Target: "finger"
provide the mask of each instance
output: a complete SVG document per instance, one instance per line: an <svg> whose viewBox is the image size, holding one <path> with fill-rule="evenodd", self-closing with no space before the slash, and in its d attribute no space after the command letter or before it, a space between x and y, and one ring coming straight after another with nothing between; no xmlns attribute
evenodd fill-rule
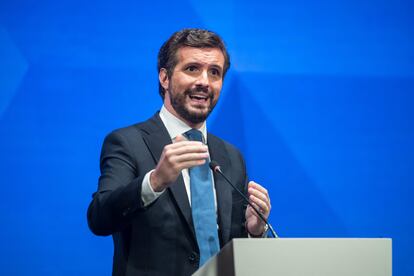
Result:
<svg viewBox="0 0 414 276"><path fill-rule="evenodd" d="M250 191L250 188L255 189L260 191L264 194L269 198L268 191L264 187L253 181L250 181L248 185Z"/></svg>
<svg viewBox="0 0 414 276"><path fill-rule="evenodd" d="M267 189L264 188L264 187L257 183L253 181L251 181L248 183L249 189L250 187L261 191L264 193L267 193Z"/></svg>
<svg viewBox="0 0 414 276"><path fill-rule="evenodd" d="M165 147L176 148L186 145L202 145L206 146L206 145L199 141L187 141L189 140L179 141L175 140L172 144L170 144Z"/></svg>
<svg viewBox="0 0 414 276"><path fill-rule="evenodd" d="M203 144L205 144L200 141L197 141L189 140L183 135L182 134L179 134L175 137L173 145L174 143L185 142L190 142Z"/></svg>
<svg viewBox="0 0 414 276"><path fill-rule="evenodd" d="M270 204L270 199L268 195L264 193L260 190L255 189L253 188L249 188L248 191L249 195L253 195L258 198L259 198L264 201L268 201Z"/></svg>
<svg viewBox="0 0 414 276"><path fill-rule="evenodd" d="M186 141L185 137L183 135L179 134L178 134L175 139L175 142Z"/></svg>
<svg viewBox="0 0 414 276"><path fill-rule="evenodd" d="M260 210L260 207L255 203L251 201L251 203L250 201L251 205L254 205L252 206L258 210ZM253 208L250 206L249 206L255 214L257 212L254 212Z"/></svg>
<svg viewBox="0 0 414 276"><path fill-rule="evenodd" d="M266 201L261 200L261 199L254 196L255 195L250 195L249 200L251 201L252 205L253 203L257 205L258 206L260 211L264 211L261 213L267 214L270 210L270 204Z"/></svg>
<svg viewBox="0 0 414 276"><path fill-rule="evenodd" d="M175 148L171 147L165 148L165 155L172 157L187 154L196 153L200 153L207 154L205 158L209 157L208 156L208 147L200 144L186 144Z"/></svg>
<svg viewBox="0 0 414 276"><path fill-rule="evenodd" d="M207 159L209 155L208 152L197 153L189 152L191 153L186 153L178 155L173 156L169 158L169 161L172 163L177 163L177 164L189 161L207 160L205 159Z"/></svg>
<svg viewBox="0 0 414 276"><path fill-rule="evenodd" d="M202 148L206 150L208 149L207 145L203 144L202 142L196 141L178 141L180 142L175 142L166 146L165 148L168 149L178 149L184 147L197 147Z"/></svg>
<svg viewBox="0 0 414 276"><path fill-rule="evenodd" d="M181 170L186 169L188 169L197 166L203 165L206 161L206 159L201 159L203 160L192 160L179 163L177 163L176 168L181 171Z"/></svg>
<svg viewBox="0 0 414 276"><path fill-rule="evenodd" d="M266 215L262 209L260 209L260 207L256 204L253 202L250 203L255 207L253 208L257 209L255 210L250 206L248 206L249 209L251 214L258 218L259 219L261 219L259 215L257 214L256 210L260 212L260 213L266 217Z"/></svg>

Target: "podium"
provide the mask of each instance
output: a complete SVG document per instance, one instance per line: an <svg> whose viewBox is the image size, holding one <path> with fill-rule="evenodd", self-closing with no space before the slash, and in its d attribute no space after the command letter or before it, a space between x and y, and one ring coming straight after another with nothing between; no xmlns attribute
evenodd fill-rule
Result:
<svg viewBox="0 0 414 276"><path fill-rule="evenodd" d="M245 239L234 239L229 243L217 254L195 272L192 276L313 276L392 276L392 240L387 238L307 238Z"/></svg>

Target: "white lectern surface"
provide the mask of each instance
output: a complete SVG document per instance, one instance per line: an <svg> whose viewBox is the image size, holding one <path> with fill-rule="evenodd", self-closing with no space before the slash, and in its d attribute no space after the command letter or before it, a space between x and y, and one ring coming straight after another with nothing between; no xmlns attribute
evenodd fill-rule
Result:
<svg viewBox="0 0 414 276"><path fill-rule="evenodd" d="M235 239L224 247L219 254L210 260L193 275L200 276L273 276L281 275L286 276L392 276L392 239L380 238L347 238L343 239L335 238L281 238L279 239Z"/></svg>

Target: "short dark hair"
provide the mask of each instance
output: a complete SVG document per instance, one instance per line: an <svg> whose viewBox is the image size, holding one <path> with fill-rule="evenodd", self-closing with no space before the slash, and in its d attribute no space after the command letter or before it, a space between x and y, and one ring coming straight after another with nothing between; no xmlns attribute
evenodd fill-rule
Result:
<svg viewBox="0 0 414 276"><path fill-rule="evenodd" d="M220 49L224 56L225 61L224 66L223 79L230 66L230 57L225 46L224 42L219 35L211 31L194 28L190 28L188 29L184 29L174 33L162 46L159 51L158 56L157 69L158 67L158 74L162 68L166 69L168 78L171 78L174 69L178 62L177 55L178 50L183 47L206 48L216 48ZM159 82L159 93L164 100L165 91Z"/></svg>

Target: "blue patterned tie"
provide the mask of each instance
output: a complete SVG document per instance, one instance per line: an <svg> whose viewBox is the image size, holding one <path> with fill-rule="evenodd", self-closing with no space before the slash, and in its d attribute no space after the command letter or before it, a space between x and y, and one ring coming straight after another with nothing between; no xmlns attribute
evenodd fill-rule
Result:
<svg viewBox="0 0 414 276"><path fill-rule="evenodd" d="M200 251L200 261L199 266L201 267L208 259L219 251L219 244L217 224L214 195L210 170L207 159L205 164L199 166L193 167L189 169L190 180L191 198L192 216L197 240ZM191 129L185 133L189 140L196 141L203 141L201 132L195 129Z"/></svg>

